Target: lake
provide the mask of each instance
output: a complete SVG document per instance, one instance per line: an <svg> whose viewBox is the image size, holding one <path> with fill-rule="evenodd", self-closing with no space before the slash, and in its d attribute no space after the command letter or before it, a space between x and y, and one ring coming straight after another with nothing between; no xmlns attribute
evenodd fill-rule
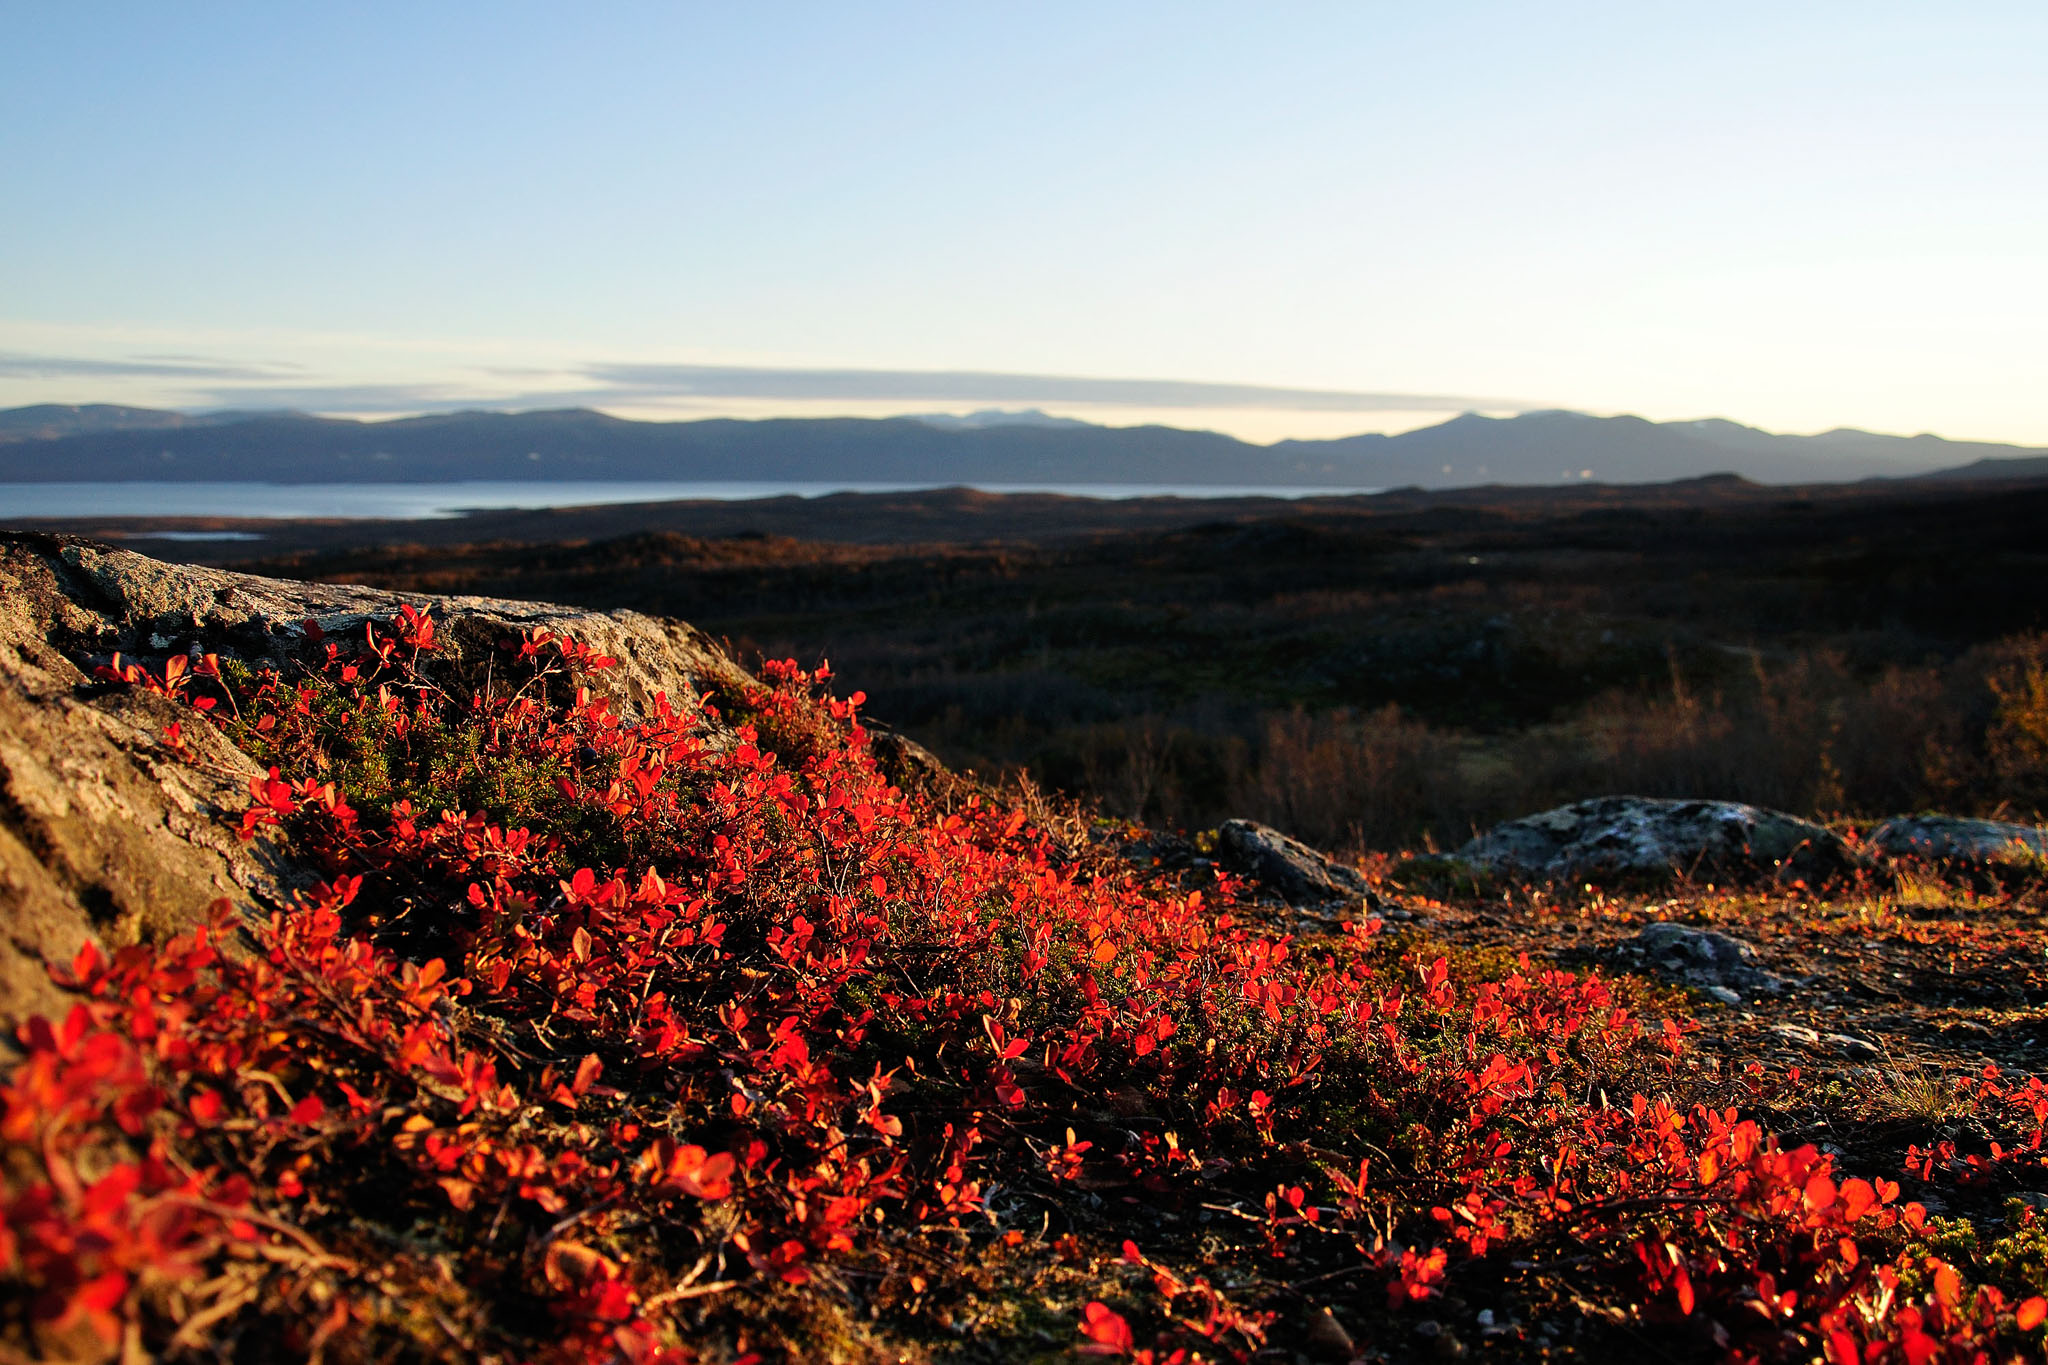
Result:
<svg viewBox="0 0 2048 1365"><path fill-rule="evenodd" d="M80 482L0 483L0 520L127 516L292 519L328 518L406 520L452 517L469 510L562 507L687 500L744 500L788 496L811 498L836 493L900 493L942 486L904 483L634 482L479 481L444 483L275 484L247 482ZM1156 497L1208 498L1337 496L1378 491L1374 489L1185 485L1087 484L1038 485L976 485L990 493L1049 493L1105 499Z"/></svg>

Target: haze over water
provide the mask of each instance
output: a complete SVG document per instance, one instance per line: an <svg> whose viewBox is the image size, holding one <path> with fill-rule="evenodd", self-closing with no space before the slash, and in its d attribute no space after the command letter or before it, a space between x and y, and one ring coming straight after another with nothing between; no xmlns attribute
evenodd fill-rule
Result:
<svg viewBox="0 0 2048 1365"><path fill-rule="evenodd" d="M563 507L696 500L734 501L789 496L812 498L838 493L899 493L944 486L930 483L701 481L697 482L549 481L367 484L277 484L238 482L0 483L0 520L87 517L166 517L413 520L453 517L470 510ZM1373 488L1126 484L975 484L982 491L994 493L1047 493L1103 499L1151 497L1218 498L1256 497L1293 498L1376 492Z"/></svg>

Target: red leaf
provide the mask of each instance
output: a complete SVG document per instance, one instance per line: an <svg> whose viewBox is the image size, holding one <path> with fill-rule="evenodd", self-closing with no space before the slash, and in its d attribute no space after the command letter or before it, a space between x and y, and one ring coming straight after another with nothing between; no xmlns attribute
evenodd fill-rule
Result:
<svg viewBox="0 0 2048 1365"><path fill-rule="evenodd" d="M210 1089L201 1088L194 1093L187 1103L187 1111L196 1121L205 1126L213 1126L220 1121L224 1106L220 1095Z"/></svg>
<svg viewBox="0 0 2048 1365"><path fill-rule="evenodd" d="M1099 1301L1090 1301L1083 1310L1082 1334L1100 1346L1119 1353L1130 1352L1134 1343L1133 1334L1126 1320Z"/></svg>
<svg viewBox="0 0 2048 1365"><path fill-rule="evenodd" d="M120 1338L120 1324L110 1311L123 1300L128 1290L129 1280L126 1274L114 1270L88 1281L72 1294L57 1325L60 1329L82 1318L86 1319L101 1338L111 1344Z"/></svg>

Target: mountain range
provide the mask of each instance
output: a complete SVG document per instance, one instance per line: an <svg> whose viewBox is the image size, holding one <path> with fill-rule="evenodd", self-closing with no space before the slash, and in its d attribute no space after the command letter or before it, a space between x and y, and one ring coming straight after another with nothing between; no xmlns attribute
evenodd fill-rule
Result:
<svg viewBox="0 0 2048 1365"><path fill-rule="evenodd" d="M125 407L44 405L0 412L0 482L259 481L282 483L386 483L476 480L596 480L854 482L1005 485L1129 484L1359 489L1574 482L1644 483L1732 472L1762 483L1795 484L1922 476L2035 477L2048 472L2048 449L1836 430L1813 436L1778 435L1722 419L1657 423L1635 416L1598 417L1556 409L1498 419L1470 413L1409 433L1255 445L1223 434L1159 426L1109 427L1029 412L892 418L634 421L582 409L506 413L471 411L370 422L282 412L189 414Z"/></svg>

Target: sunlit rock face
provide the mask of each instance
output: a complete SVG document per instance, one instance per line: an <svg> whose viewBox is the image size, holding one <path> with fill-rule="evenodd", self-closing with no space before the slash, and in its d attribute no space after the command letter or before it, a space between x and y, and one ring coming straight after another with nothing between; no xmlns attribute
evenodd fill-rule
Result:
<svg viewBox="0 0 2048 1365"><path fill-rule="evenodd" d="M351 585L298 582L158 561L132 552L41 537L17 537L9 551L37 558L77 614L58 634L66 652L149 654L200 649L253 661L284 653L302 641L309 620L330 636L360 636L370 619L389 620L404 604L431 613L439 624L439 653L452 669L487 659L500 641L531 630L569 636L618 661L606 679L622 703L641 708L660 690L676 698L744 676L713 643L689 625L628 611L598 612L563 606L478 597L389 592Z"/></svg>
<svg viewBox="0 0 2048 1365"><path fill-rule="evenodd" d="M1846 872L1857 860L1841 836L1821 825L1779 812L1735 802L1612 796L1583 801L1504 823L1468 842L1455 856L1468 864L1502 876L1558 881L1606 881L1669 878L1712 878L1743 881L1812 879Z"/></svg>
<svg viewBox="0 0 2048 1365"><path fill-rule="evenodd" d="M69 961L89 938L108 946L161 939L198 922L221 900L242 917L268 915L317 878L265 837L243 842L234 829L258 766L188 706L141 689L104 686L91 673L118 652L159 669L166 656L212 653L254 664L282 656L303 642L309 620L331 636L360 636L370 618L390 619L403 604L431 613L449 676L484 667L498 641L535 629L571 636L619 660L605 678L622 708L644 707L658 691L675 698L732 683L746 676L693 627L625 612L607 613L490 599L389 593L351 586L293 582L160 562L129 552L45 535L0 535L0 988L0 1026L65 1008L45 964ZM180 757L165 740L171 725L189 757Z"/></svg>

